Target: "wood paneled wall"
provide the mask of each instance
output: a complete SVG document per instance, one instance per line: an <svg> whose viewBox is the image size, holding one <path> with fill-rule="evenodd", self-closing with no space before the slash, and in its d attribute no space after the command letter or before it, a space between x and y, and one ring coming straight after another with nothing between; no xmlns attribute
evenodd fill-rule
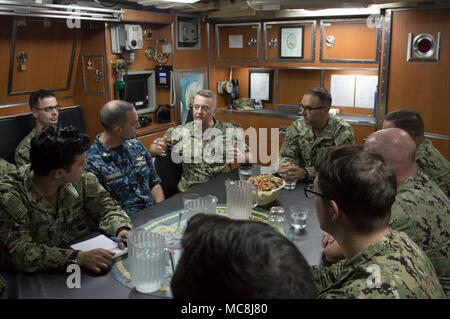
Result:
<svg viewBox="0 0 450 319"><path fill-rule="evenodd" d="M39 89L66 88L70 61L73 44L74 30L66 27L65 20L55 19L46 19L50 24L44 28L44 19L29 17L19 19L25 21L26 25L17 28L17 37L13 40L13 25L15 17L3 16L0 21L0 59L4 62L0 64L0 106L6 106L0 108L0 116L29 113L30 109L28 103L30 94L26 93L18 95L8 95L8 83L10 68L10 58L12 45L15 40L15 49L13 63L12 91L27 91ZM64 107L74 105L73 96L73 87L77 74L77 66L80 49L81 35L77 41L76 51L69 89L54 92L59 104ZM16 56L21 51L27 52L28 56L26 63L26 70L21 71ZM10 106L10 104L18 104Z"/></svg>
<svg viewBox="0 0 450 319"><path fill-rule="evenodd" d="M334 36L336 40L335 44L333 46L329 47L323 43L323 59L361 59L376 60L376 28L369 28L365 20L361 22L350 22L330 23L324 24L324 40L330 35Z"/></svg>
<svg viewBox="0 0 450 319"><path fill-rule="evenodd" d="M450 9L441 9L439 10L424 10L394 11L392 17L392 30L388 96L387 103L387 113L402 108L410 108L420 112L424 120L425 132L450 136L450 129L448 112L450 97L450 51L448 45L450 41ZM437 32L441 32L441 39L440 58L438 62L406 62L407 51L408 33L413 33L413 37L422 33L432 34L436 39ZM450 141L433 139L433 142L448 160L450 157Z"/></svg>
<svg viewBox="0 0 450 319"><path fill-rule="evenodd" d="M93 95L85 95L83 83L83 72L82 67L87 72L86 65L83 65L81 58L77 66L77 72L79 76L77 78L74 91L74 102L82 107L84 120L86 128L86 132L90 137L91 144L93 142L97 134L103 131L102 127L99 120L99 112L102 106L109 100L108 83L106 82L105 94L101 96ZM105 65L107 65L105 45L105 22L93 22L91 23L82 23L83 40L81 46L81 54L103 55L105 61ZM106 69L103 73L103 77L107 76ZM92 73L86 73L86 75L94 75ZM87 79L87 84L89 84L89 80ZM97 66L93 65L95 69Z"/></svg>
<svg viewBox="0 0 450 319"><path fill-rule="evenodd" d="M278 100L279 104L290 105L298 105L301 101L303 96L306 91L314 87L320 87L320 70L279 70L278 89Z"/></svg>

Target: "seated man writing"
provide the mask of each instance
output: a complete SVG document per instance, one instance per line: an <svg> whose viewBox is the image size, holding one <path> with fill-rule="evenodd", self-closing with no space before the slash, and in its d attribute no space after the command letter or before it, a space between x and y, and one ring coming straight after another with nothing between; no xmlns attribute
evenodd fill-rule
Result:
<svg viewBox="0 0 450 319"><path fill-rule="evenodd" d="M314 197L316 212L321 228L334 237L341 248L345 259L328 267L313 266L313 272L319 298L445 298L444 292L440 284L433 265L423 251L404 233L389 228L390 215L396 192L396 179L393 168L380 154L368 151L358 146L341 146L324 149L315 164L317 174L313 186L305 189L305 193Z"/></svg>
<svg viewBox="0 0 450 319"><path fill-rule="evenodd" d="M22 272L31 272L54 269L61 269L74 262L87 270L98 273L110 267L114 253L103 249L81 252L66 248L69 244L89 232L91 228L104 232L107 236L125 237L132 226L130 219L117 203L99 183L94 174L84 172L85 163L85 153L89 144L89 137L72 127L60 128L52 126L46 128L39 135L32 139L30 155L31 165L25 165L17 171L7 176L0 181L0 261L2 267Z"/></svg>
<svg viewBox="0 0 450 319"><path fill-rule="evenodd" d="M327 147L348 144L350 145L355 144L355 137L351 125L338 117L333 115L329 115L329 111L332 101L331 95L325 88L314 88L306 92L301 101L299 115L302 116L291 124L288 128L286 134L280 153L278 173L281 176L292 175L296 175L298 179L308 181L313 180L315 175L314 162L322 150Z"/></svg>
<svg viewBox="0 0 450 319"><path fill-rule="evenodd" d="M215 215L197 214L190 219L182 240L183 252L171 281L171 288L174 298L180 299L203 298L211 299L238 298L266 299L270 298L289 299L316 298L311 269L302 255L294 244L272 227L261 223L242 220L235 220L222 216Z"/></svg>
<svg viewBox="0 0 450 319"><path fill-rule="evenodd" d="M87 164L86 170L95 174L102 185L129 215L133 214L165 199L161 185L161 181L152 164L152 158L149 152L136 137L136 130L139 126L137 112L132 104L122 100L114 100L105 104L100 111L100 121L104 129L103 133L98 134L93 144L87 152L86 157Z"/></svg>
<svg viewBox="0 0 450 319"><path fill-rule="evenodd" d="M177 127L168 129L164 137L156 140L150 147L150 152L152 156L172 156L172 151L182 156L182 166L183 170L178 189L183 192L195 185L205 182L218 175L229 172L231 168L230 162L249 163L251 159L248 149L242 139L232 142L228 142L232 135L238 130L231 124L219 121L214 118L216 110L216 96L214 92L210 90L201 90L195 95L193 107L193 111L194 121L188 123Z"/></svg>

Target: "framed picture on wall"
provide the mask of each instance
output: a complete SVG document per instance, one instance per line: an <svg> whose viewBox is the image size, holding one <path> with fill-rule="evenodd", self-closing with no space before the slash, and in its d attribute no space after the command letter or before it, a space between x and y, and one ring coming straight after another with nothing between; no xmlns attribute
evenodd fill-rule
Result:
<svg viewBox="0 0 450 319"><path fill-rule="evenodd" d="M303 27L281 27L280 30L280 58L303 58Z"/></svg>
<svg viewBox="0 0 450 319"><path fill-rule="evenodd" d="M183 70L178 70L174 72L175 76L176 108L174 112L175 116L175 119L178 124L185 124L188 119L189 109L192 108L194 98L196 94L199 90L207 88L207 76L206 69L202 68L197 69Z"/></svg>
<svg viewBox="0 0 450 319"><path fill-rule="evenodd" d="M251 99L257 99L263 101L261 102L265 102L272 103L272 92L273 74L273 70L259 69L249 69L249 95Z"/></svg>

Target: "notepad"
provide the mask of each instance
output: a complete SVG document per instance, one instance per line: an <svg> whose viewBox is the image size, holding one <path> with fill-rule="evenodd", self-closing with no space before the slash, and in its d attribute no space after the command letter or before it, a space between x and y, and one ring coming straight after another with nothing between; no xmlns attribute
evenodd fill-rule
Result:
<svg viewBox="0 0 450 319"><path fill-rule="evenodd" d="M117 243L112 240L104 235L98 235L97 237L78 243L70 246L73 250L89 251L95 249L102 248L113 252L116 254L112 257L114 258L118 257L127 253L127 247L123 250L118 247Z"/></svg>

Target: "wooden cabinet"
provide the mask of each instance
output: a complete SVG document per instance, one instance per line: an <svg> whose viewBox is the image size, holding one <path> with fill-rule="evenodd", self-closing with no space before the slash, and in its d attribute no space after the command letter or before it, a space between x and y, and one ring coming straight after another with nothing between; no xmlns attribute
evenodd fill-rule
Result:
<svg viewBox="0 0 450 319"><path fill-rule="evenodd" d="M364 18L362 19L346 19L324 20L320 21L321 34L320 51L320 62L341 62L352 63L356 62L371 63L377 63L379 59L379 49L381 38L381 24L370 23L370 20Z"/></svg>
<svg viewBox="0 0 450 319"><path fill-rule="evenodd" d="M375 127L373 126L372 126L352 125L353 130L355 135L355 142L357 145L361 145L364 144L366 138L375 131Z"/></svg>
<svg viewBox="0 0 450 319"><path fill-rule="evenodd" d="M260 38L261 23L236 23L234 24L216 24L215 28L216 38L215 36L216 50L216 60L231 60L254 61L258 61L260 57Z"/></svg>

